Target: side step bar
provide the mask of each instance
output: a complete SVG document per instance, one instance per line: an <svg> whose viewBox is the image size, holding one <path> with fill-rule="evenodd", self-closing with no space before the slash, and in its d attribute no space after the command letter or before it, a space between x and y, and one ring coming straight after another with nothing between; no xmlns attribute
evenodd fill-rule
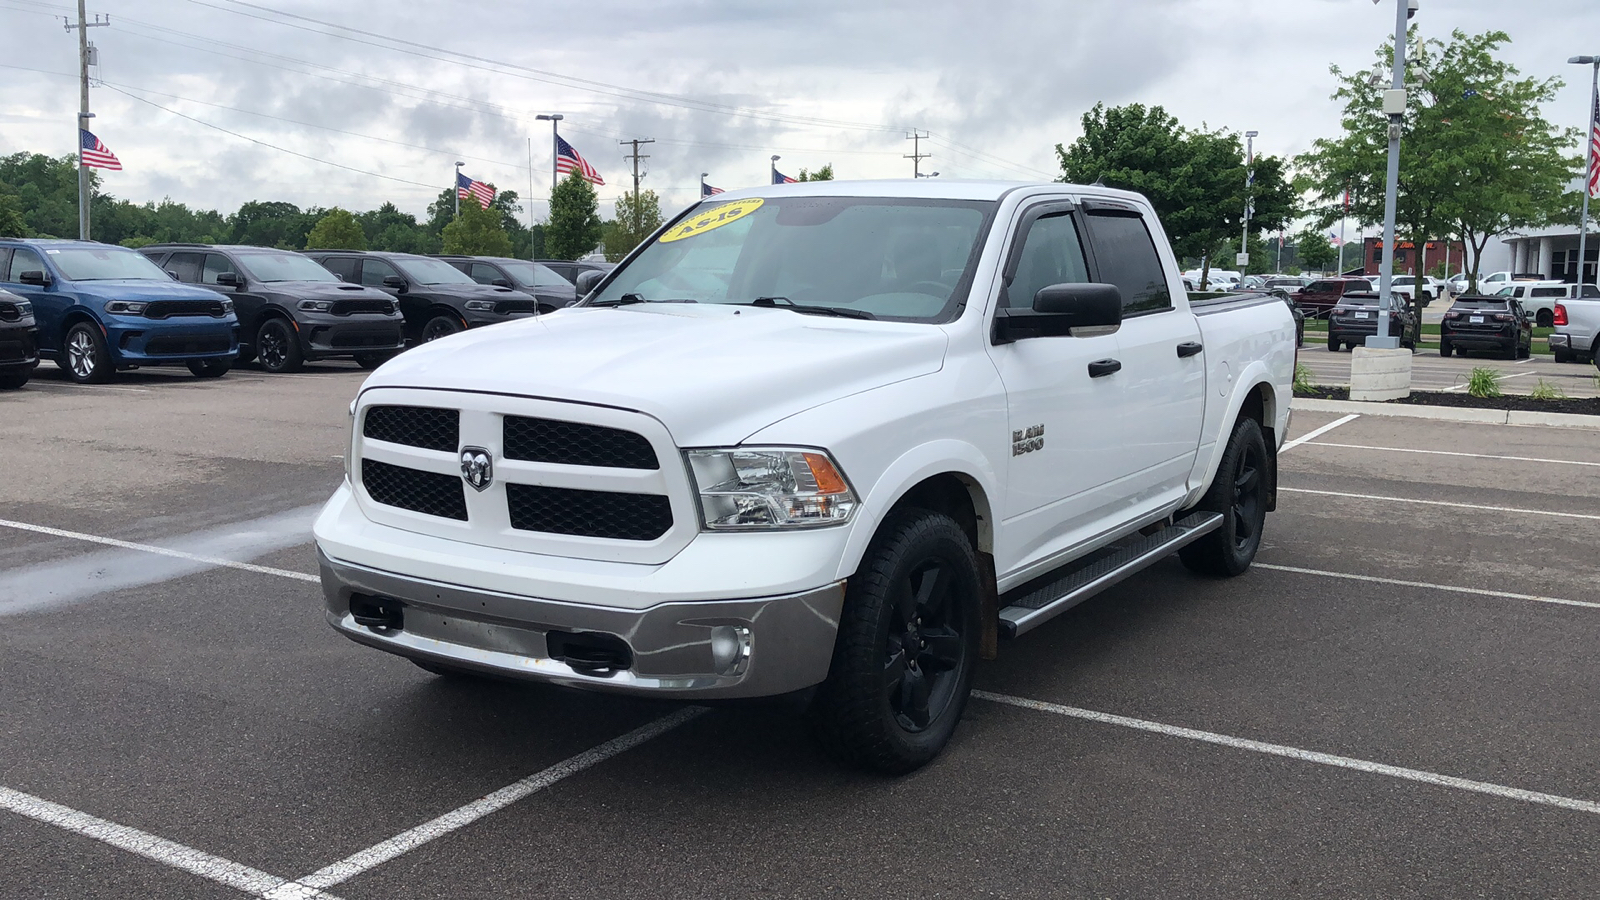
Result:
<svg viewBox="0 0 1600 900"><path fill-rule="evenodd" d="M1081 568L1068 571L1055 579L1016 598L998 612L1000 634L1011 639L1023 634L1173 553L1182 547L1221 527L1224 516L1213 512L1196 512L1151 536L1141 538Z"/></svg>

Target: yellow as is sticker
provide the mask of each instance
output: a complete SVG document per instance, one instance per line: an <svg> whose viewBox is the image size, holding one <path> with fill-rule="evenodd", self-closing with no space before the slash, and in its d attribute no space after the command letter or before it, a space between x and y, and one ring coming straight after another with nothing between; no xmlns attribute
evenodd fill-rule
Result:
<svg viewBox="0 0 1600 900"><path fill-rule="evenodd" d="M672 242L697 235L726 225L743 217L760 208L764 202L762 197L744 199L721 204L696 213L681 221L660 238L659 243Z"/></svg>

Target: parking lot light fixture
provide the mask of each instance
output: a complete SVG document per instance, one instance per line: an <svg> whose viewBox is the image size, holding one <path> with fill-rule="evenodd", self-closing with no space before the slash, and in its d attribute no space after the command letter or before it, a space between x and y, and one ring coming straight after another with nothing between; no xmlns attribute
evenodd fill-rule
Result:
<svg viewBox="0 0 1600 900"><path fill-rule="evenodd" d="M453 214L453 218L459 218L459 183L461 167L464 165L464 161L456 161L454 165L455 167L455 176L452 180L452 196L454 197Z"/></svg>
<svg viewBox="0 0 1600 900"><path fill-rule="evenodd" d="M1600 54L1570 57L1569 64L1592 66L1591 98L1588 110L1588 126L1585 132L1585 162L1582 181L1582 211L1580 219L1578 258L1576 277L1581 297L1581 286L1585 284L1584 273L1587 260L1587 238L1592 177L1596 164L1596 133L1600 126ZM1600 282L1600 264L1597 264L1596 282Z"/></svg>
<svg viewBox="0 0 1600 900"><path fill-rule="evenodd" d="M1387 168L1383 240L1381 259L1377 329L1375 333L1366 339L1366 347L1374 349L1397 349L1400 341L1389 334L1390 320L1387 300L1393 287L1393 267L1396 244L1396 214L1399 171L1401 127L1405 109L1404 83L1407 21L1417 10L1418 0L1396 0L1396 18L1391 89L1384 94L1384 109L1389 119Z"/></svg>

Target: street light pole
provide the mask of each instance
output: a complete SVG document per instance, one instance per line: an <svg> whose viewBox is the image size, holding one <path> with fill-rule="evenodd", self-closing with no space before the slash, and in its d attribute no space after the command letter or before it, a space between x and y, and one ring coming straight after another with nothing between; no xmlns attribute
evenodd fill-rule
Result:
<svg viewBox="0 0 1600 900"><path fill-rule="evenodd" d="M452 182L453 212L453 218L459 218L459 213L460 187L459 183L460 177L460 170L464 163L463 161L455 161L455 176Z"/></svg>
<svg viewBox="0 0 1600 900"><path fill-rule="evenodd" d="M778 155L773 155L770 157L771 165L771 172L769 178L769 183L776 184L778 180L777 176L776 163L781 157Z"/></svg>
<svg viewBox="0 0 1600 900"><path fill-rule="evenodd" d="M552 197L559 180L558 173L559 148L558 123L565 117L561 114L539 114L534 118L541 121L550 121L552 126Z"/></svg>
<svg viewBox="0 0 1600 900"><path fill-rule="evenodd" d="M1366 347L1374 349L1397 349L1400 341L1389 334L1390 324L1389 306L1393 279L1393 265L1396 245L1397 189L1399 173L1401 129L1406 105L1406 94L1404 86L1407 21L1413 11L1409 6L1418 0L1396 0L1396 18L1391 88L1383 95L1383 110L1389 117L1387 170L1383 241L1384 248L1381 258L1377 331L1366 339Z"/></svg>
<svg viewBox="0 0 1600 900"><path fill-rule="evenodd" d="M1593 71L1588 129L1585 135L1585 165L1582 178L1582 209L1580 229L1577 274L1578 296L1582 296L1586 258L1590 195L1589 180L1595 164L1595 129L1600 126L1600 55L1590 56L1574 56L1567 61L1571 64L1592 65ZM1596 282L1600 282L1600 264L1597 264Z"/></svg>
<svg viewBox="0 0 1600 900"><path fill-rule="evenodd" d="M1251 190L1253 186L1253 138L1260 135L1258 131L1247 131L1245 135L1247 139L1245 207L1243 217L1243 233L1240 252L1237 262L1241 267L1241 276L1248 266L1248 245L1249 225L1253 205L1251 195Z"/></svg>

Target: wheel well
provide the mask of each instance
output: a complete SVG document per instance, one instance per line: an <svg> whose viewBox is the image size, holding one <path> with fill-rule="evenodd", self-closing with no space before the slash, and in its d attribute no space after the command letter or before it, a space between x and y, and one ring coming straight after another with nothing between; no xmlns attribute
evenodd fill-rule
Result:
<svg viewBox="0 0 1600 900"><path fill-rule="evenodd" d="M68 332L77 324L81 322L86 322L101 328L104 334L103 328L93 316L87 312L80 309L70 311L64 316L58 337L59 341L63 343Z"/></svg>
<svg viewBox="0 0 1600 900"><path fill-rule="evenodd" d="M903 507L916 507L942 513L954 519L967 534L975 550L986 553L993 552L992 510L981 488L975 481L960 473L947 472L927 478L910 488L894 505L896 509Z"/></svg>
<svg viewBox="0 0 1600 900"><path fill-rule="evenodd" d="M249 329L249 337L253 338L267 320L274 318L289 322L293 331L298 332L298 328L292 316L286 311L278 307L267 306L262 309Z"/></svg>
<svg viewBox="0 0 1600 900"><path fill-rule="evenodd" d="M446 305L438 304L432 304L429 309L424 322L439 315L447 315L464 324L465 324L464 315L459 311Z"/></svg>

